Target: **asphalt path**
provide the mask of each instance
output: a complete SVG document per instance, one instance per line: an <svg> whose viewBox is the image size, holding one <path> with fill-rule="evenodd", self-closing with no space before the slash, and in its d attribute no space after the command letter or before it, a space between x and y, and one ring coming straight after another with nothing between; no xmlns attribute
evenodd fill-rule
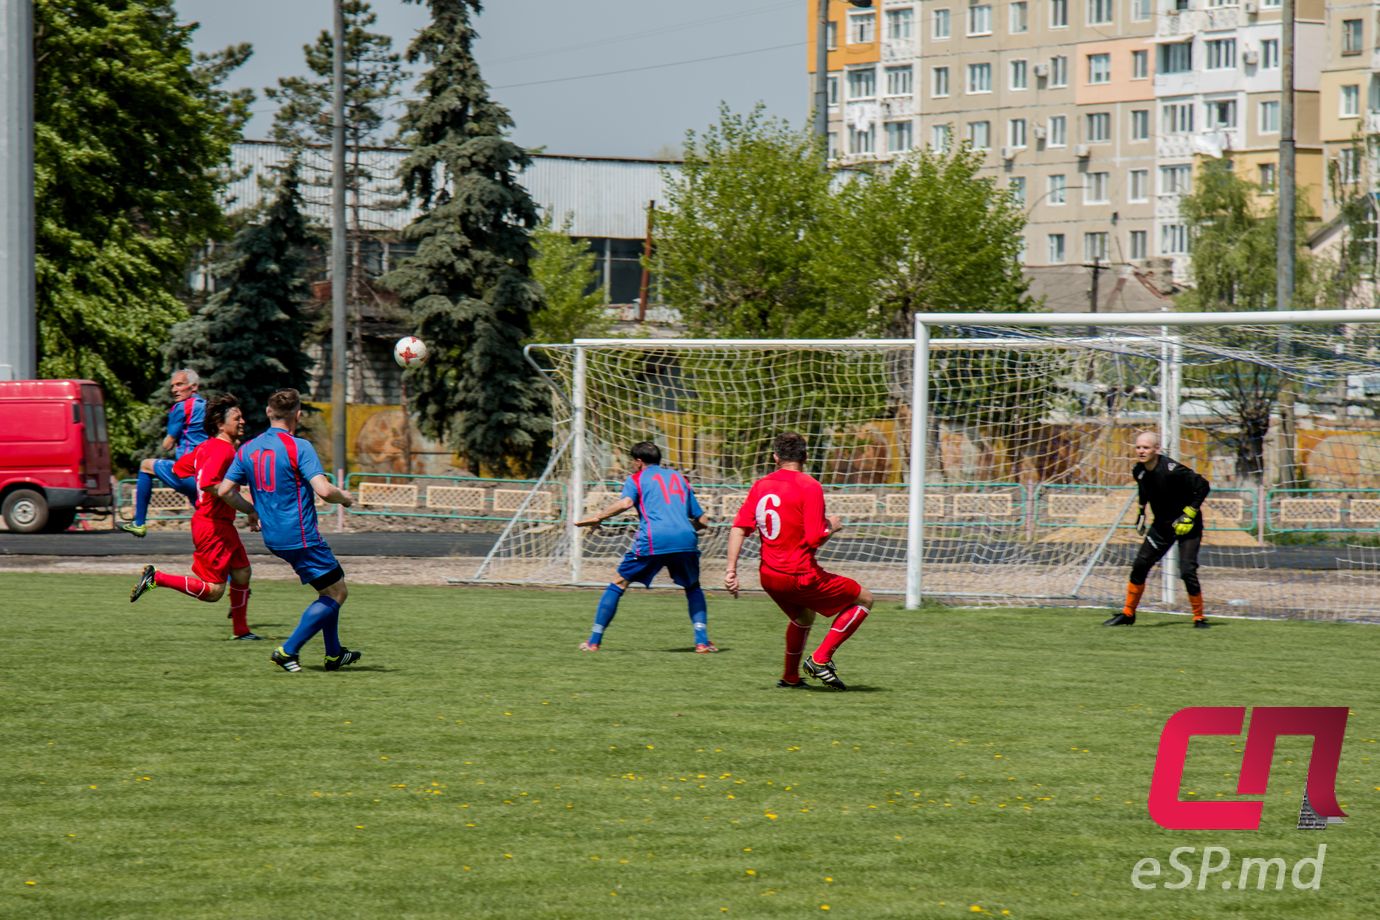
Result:
<svg viewBox="0 0 1380 920"><path fill-rule="evenodd" d="M109 531L87 531L56 534L15 534L0 532L0 556L40 555L45 556L87 557L142 555L161 556L190 554L193 548L189 531L154 532L142 539L123 532ZM323 534L336 556L418 557L485 556L496 541L496 534L474 533L398 533L394 532L328 533ZM268 554L260 534L241 530L240 534L249 555Z"/></svg>

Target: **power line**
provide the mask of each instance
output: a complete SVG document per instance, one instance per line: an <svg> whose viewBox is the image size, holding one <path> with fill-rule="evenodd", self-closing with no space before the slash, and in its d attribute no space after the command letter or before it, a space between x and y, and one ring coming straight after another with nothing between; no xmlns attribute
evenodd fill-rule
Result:
<svg viewBox="0 0 1380 920"><path fill-rule="evenodd" d="M499 90L567 82L646 71L737 57L790 48L801 48L805 42L793 42L785 44L725 54L610 71L496 86L492 88Z"/></svg>

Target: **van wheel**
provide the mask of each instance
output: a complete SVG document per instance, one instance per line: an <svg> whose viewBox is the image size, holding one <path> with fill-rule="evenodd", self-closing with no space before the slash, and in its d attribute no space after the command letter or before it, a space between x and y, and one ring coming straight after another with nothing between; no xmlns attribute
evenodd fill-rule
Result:
<svg viewBox="0 0 1380 920"><path fill-rule="evenodd" d="M71 527L77 515L77 509L73 508L65 509L50 509L49 516L43 531L47 533L63 533Z"/></svg>
<svg viewBox="0 0 1380 920"><path fill-rule="evenodd" d="M20 533L34 533L42 530L47 524L49 517L49 509L43 494L29 489L20 489L8 494L0 508L0 514L11 532Z"/></svg>

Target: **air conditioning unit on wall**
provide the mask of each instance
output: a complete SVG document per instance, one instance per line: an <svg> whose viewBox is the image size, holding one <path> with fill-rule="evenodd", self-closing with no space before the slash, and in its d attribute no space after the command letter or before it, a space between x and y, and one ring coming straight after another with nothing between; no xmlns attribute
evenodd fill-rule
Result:
<svg viewBox="0 0 1380 920"><path fill-rule="evenodd" d="M1008 161L1014 159L1015 154L1016 152L1014 148L1009 146L1003 146L1000 150L1000 155L1002 159Z"/></svg>
<svg viewBox="0 0 1380 920"><path fill-rule="evenodd" d="M1088 144L1078 144L1075 148L1075 156L1081 159L1090 157L1091 149Z"/></svg>
<svg viewBox="0 0 1380 920"><path fill-rule="evenodd" d="M1251 48L1243 51L1242 56L1243 63L1247 65L1256 65L1259 59L1259 52L1255 49Z"/></svg>
<svg viewBox="0 0 1380 920"><path fill-rule="evenodd" d="M1049 67L1048 63L1043 62L1034 64L1033 69L1035 76L1040 78L1047 77L1049 73Z"/></svg>
<svg viewBox="0 0 1380 920"><path fill-rule="evenodd" d="M1034 137L1038 140L1044 140L1047 135L1047 130L1043 124L1036 124L1032 130Z"/></svg>

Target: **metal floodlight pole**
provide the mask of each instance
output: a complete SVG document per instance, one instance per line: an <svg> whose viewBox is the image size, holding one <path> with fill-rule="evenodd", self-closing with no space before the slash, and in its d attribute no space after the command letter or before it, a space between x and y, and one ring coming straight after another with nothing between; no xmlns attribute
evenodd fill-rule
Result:
<svg viewBox="0 0 1380 920"><path fill-rule="evenodd" d="M344 136L344 17L342 0L333 0L334 16L333 54L332 209L332 263L331 270L332 292L332 411L333 457L339 486L344 489L347 459L346 286L345 167ZM342 521L343 506L338 506L338 523Z"/></svg>
<svg viewBox="0 0 1380 920"><path fill-rule="evenodd" d="M817 7L816 34L815 76L813 126L815 136L819 138L825 163L827 164L829 156L828 133L828 54L827 41L829 0L814 0Z"/></svg>
<svg viewBox="0 0 1380 920"><path fill-rule="evenodd" d="M1296 180L1295 131L1295 0L1282 0L1280 120L1277 233L1277 309L1281 311L1291 310L1293 306L1295 257L1295 194Z"/></svg>
<svg viewBox="0 0 1380 920"><path fill-rule="evenodd" d="M34 163L34 73L32 0L0 0L0 110L5 114L0 119L0 219L0 379L30 379L37 375L37 342L34 258L35 248Z"/></svg>

